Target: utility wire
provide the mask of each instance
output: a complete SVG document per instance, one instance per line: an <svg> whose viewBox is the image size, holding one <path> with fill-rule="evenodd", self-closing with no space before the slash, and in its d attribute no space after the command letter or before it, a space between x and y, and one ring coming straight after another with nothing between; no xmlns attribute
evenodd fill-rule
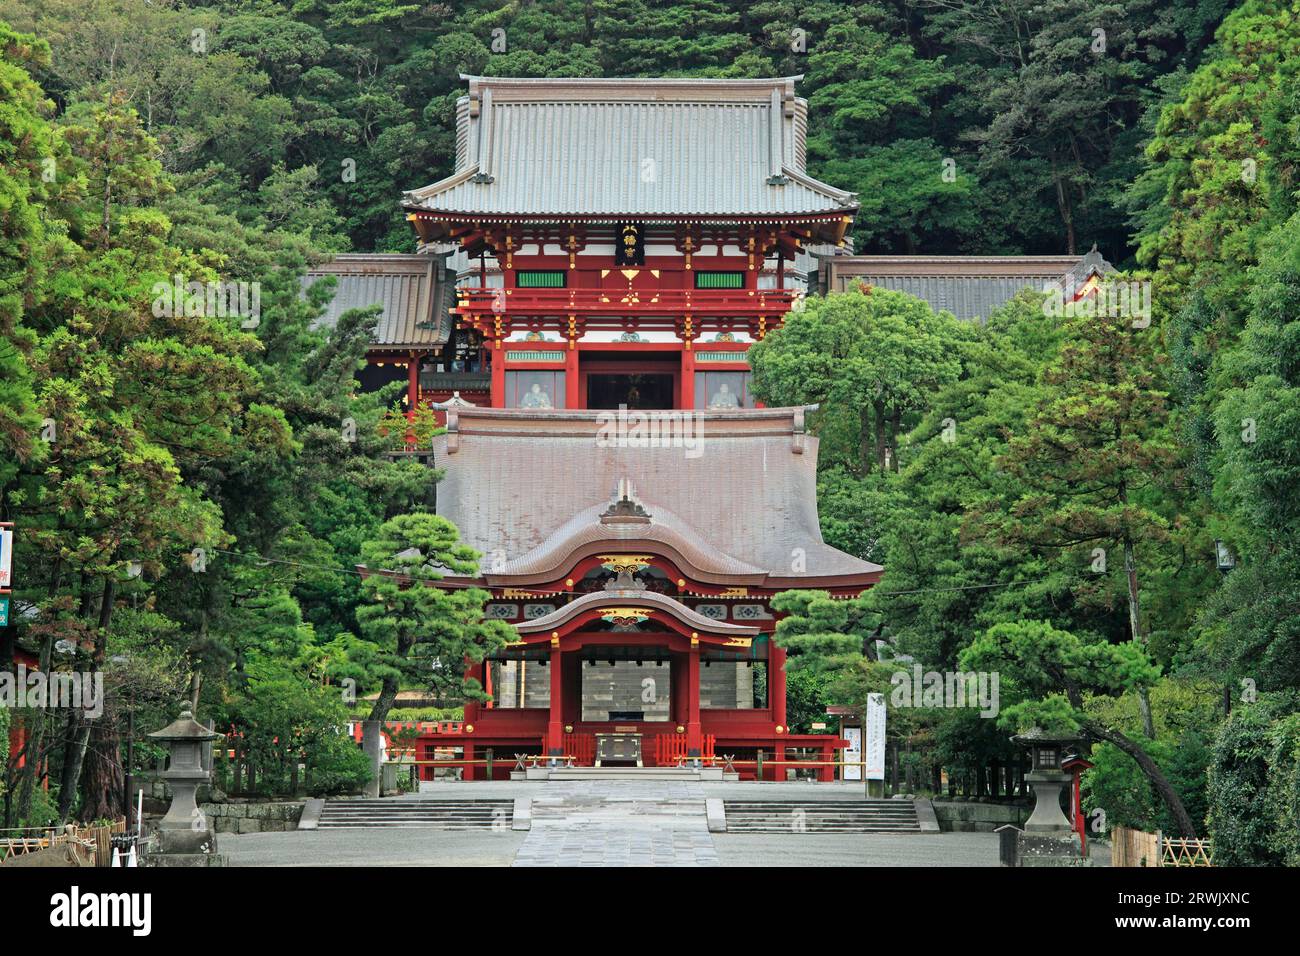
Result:
<svg viewBox="0 0 1300 956"><path fill-rule="evenodd" d="M274 563L299 568L354 575L362 577L363 573L354 569L271 558L260 555L215 548L209 548L210 552L256 561L263 564ZM873 592L886 597L931 593L940 593L990 589L1038 583L1039 579L1033 579L938 588L921 588L905 590Z"/></svg>

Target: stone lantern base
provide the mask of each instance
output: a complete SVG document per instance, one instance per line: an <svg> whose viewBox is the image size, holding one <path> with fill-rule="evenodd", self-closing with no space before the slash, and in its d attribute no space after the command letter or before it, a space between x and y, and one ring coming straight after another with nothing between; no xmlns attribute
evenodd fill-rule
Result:
<svg viewBox="0 0 1300 956"><path fill-rule="evenodd" d="M1043 835L1068 834L1073 832L1068 820L1060 809L1061 792L1071 779L1069 775L1060 772L1039 770L1027 774L1025 778L1033 790L1035 797L1033 810L1024 827L1026 833Z"/></svg>
<svg viewBox="0 0 1300 956"><path fill-rule="evenodd" d="M1092 859L1083 857L1078 836L1075 832L1064 835L1051 835L1026 833L1018 834L1017 865L1021 867L1088 867L1094 865Z"/></svg>

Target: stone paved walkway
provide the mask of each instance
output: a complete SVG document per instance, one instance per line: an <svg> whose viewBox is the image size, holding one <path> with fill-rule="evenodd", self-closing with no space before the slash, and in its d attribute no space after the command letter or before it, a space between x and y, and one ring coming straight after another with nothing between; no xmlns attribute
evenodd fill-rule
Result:
<svg viewBox="0 0 1300 956"><path fill-rule="evenodd" d="M704 791L699 783L671 781L571 781L550 783L532 799L532 827L515 857L514 866L719 866L717 851L707 827Z"/></svg>

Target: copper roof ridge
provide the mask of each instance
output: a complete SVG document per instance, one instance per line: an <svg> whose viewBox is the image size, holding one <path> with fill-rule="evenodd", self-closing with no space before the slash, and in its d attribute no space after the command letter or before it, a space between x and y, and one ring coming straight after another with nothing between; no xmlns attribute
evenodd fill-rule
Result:
<svg viewBox="0 0 1300 956"><path fill-rule="evenodd" d="M546 409L496 408L480 406L457 413L460 419L481 418L508 420L527 420L532 419L552 421L563 420L600 422L604 416L618 416L619 409ZM819 405L804 405L738 409L629 409L624 413L629 416L636 414L644 415L683 414L699 415L705 420L733 420L740 421L770 419L795 419L797 413L815 411Z"/></svg>
<svg viewBox="0 0 1300 956"><path fill-rule="evenodd" d="M793 93L794 84L804 79L804 74L751 78L672 77L518 77L492 76L461 73L458 79L468 84L471 93L484 87L492 88L496 92L515 90L591 90L626 91L687 90L748 91L761 92L765 97L774 88L784 88Z"/></svg>

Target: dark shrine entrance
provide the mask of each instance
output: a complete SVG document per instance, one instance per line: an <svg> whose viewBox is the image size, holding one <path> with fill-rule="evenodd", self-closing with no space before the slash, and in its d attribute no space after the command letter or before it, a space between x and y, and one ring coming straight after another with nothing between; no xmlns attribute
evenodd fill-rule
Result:
<svg viewBox="0 0 1300 956"><path fill-rule="evenodd" d="M672 409L674 405L674 380L671 374L622 374L594 373L587 376L587 407L593 409L616 409L625 405L629 410Z"/></svg>
<svg viewBox="0 0 1300 956"><path fill-rule="evenodd" d="M650 647L611 646L607 647L588 647L583 651L580 672L580 719L584 722L665 722L674 718L672 711L672 656L666 649Z"/></svg>
<svg viewBox="0 0 1300 956"><path fill-rule="evenodd" d="M622 405L631 410L670 410L679 406L680 355L633 345L630 351L600 351L582 354L580 361L580 391L585 399L587 408L616 410Z"/></svg>

